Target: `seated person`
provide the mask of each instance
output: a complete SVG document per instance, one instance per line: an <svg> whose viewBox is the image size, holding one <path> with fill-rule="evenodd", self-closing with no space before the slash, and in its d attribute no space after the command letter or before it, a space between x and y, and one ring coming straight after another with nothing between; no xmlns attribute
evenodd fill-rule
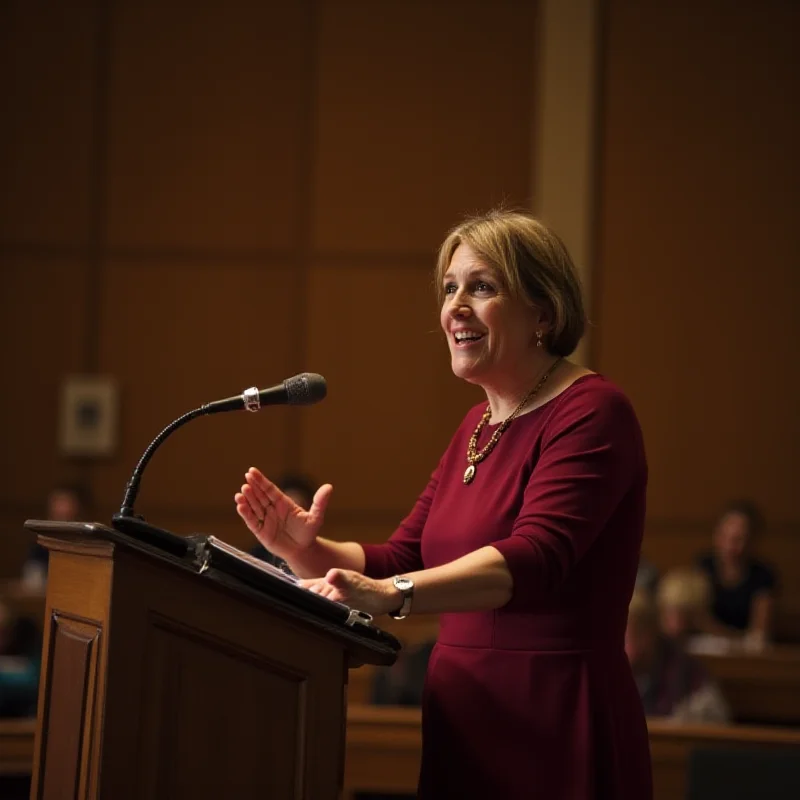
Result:
<svg viewBox="0 0 800 800"><path fill-rule="evenodd" d="M35 717L37 703L39 675L41 663L41 644L39 635L34 623L26 619L14 619L8 608L0 602L0 717Z"/></svg>
<svg viewBox="0 0 800 800"><path fill-rule="evenodd" d="M428 662L436 640L431 640L415 647L404 648L400 651L397 661L392 666L379 668L372 687L370 702L377 705L421 706L423 689ZM353 800L413 800L414 795L358 792Z"/></svg>
<svg viewBox="0 0 800 800"><path fill-rule="evenodd" d="M315 492L312 482L307 478L301 475L290 475L284 476L276 485L292 500L303 509L308 510L311 506ZM281 569L288 570L288 566L284 560L279 558L269 551L262 544L258 543L249 551L251 555L255 556Z"/></svg>
<svg viewBox="0 0 800 800"><path fill-rule="evenodd" d="M404 648L400 651L397 661L391 666L378 669L372 688L370 703L381 705L421 706L425 677L429 659L435 644L434 639L412 648Z"/></svg>
<svg viewBox="0 0 800 800"><path fill-rule="evenodd" d="M89 503L88 492L83 486L70 484L58 484L48 493L47 502L46 519L50 520L71 522L81 520L85 516ZM48 569L48 551L34 541L22 569L22 582L31 589L42 589L46 581Z"/></svg>
<svg viewBox="0 0 800 800"><path fill-rule="evenodd" d="M728 504L714 529L712 551L698 559L698 566L709 578L712 590L711 614L706 627L707 633L731 636L746 634L748 639L762 644L769 640L776 586L775 574L768 566L754 558L751 553L752 540L764 529L764 520L759 508L749 501L739 501Z"/></svg>
<svg viewBox="0 0 800 800"><path fill-rule="evenodd" d="M629 608L629 614L625 637L625 650L637 683L646 715L666 718L679 722L708 722L721 723L730 721L730 712L718 688L707 673L702 663L686 653L680 644L663 634L659 627L657 607L651 596L642 590L635 590Z"/></svg>
<svg viewBox="0 0 800 800"><path fill-rule="evenodd" d="M659 577L657 568L650 562L643 558L639 561L635 584L636 588L641 588L650 592L654 591L658 583Z"/></svg>
<svg viewBox="0 0 800 800"><path fill-rule="evenodd" d="M689 568L681 568L668 571L658 584L655 596L659 617L660 628L663 634L681 646L685 645L687 639L705 629L710 610L711 598L711 585L705 574L697 569Z"/></svg>

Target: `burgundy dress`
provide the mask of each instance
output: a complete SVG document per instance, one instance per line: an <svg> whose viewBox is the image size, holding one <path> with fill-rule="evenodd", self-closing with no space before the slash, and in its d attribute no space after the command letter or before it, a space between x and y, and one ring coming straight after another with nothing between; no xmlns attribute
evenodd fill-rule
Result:
<svg viewBox="0 0 800 800"><path fill-rule="evenodd" d="M623 647L628 605L634 585L644 524L647 469L641 431L632 407L622 392L600 375L583 376L553 400L513 421L468 486L463 483L468 440L486 406L477 406L468 413L412 511L385 545L365 545L367 575L386 577L444 564L489 544L495 546L505 558L513 578L513 596L505 606L494 611L442 614L439 638L429 663L423 703L423 755L418 796L430 800L480 798L563 800L648 800L652 795L648 736L641 702ZM478 443L479 449L488 440L493 426L486 426Z"/></svg>

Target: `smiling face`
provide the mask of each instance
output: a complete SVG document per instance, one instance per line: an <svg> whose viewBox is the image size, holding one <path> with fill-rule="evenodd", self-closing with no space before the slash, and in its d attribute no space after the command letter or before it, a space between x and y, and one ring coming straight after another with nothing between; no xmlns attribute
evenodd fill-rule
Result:
<svg viewBox="0 0 800 800"><path fill-rule="evenodd" d="M504 376L529 372L529 365L536 350L537 330L544 329L540 314L522 301L511 296L498 273L480 260L469 246L462 243L456 249L443 278L444 296L440 320L450 348L452 369L455 375L472 383L485 386L502 381Z"/></svg>

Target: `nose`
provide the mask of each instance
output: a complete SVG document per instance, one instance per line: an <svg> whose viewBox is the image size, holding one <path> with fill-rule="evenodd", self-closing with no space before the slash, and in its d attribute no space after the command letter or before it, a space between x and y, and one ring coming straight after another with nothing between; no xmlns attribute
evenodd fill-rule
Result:
<svg viewBox="0 0 800 800"><path fill-rule="evenodd" d="M464 318L470 316L472 312L472 310L467 301L467 296L460 288L456 293L452 295L450 299L448 312L451 317L456 318Z"/></svg>

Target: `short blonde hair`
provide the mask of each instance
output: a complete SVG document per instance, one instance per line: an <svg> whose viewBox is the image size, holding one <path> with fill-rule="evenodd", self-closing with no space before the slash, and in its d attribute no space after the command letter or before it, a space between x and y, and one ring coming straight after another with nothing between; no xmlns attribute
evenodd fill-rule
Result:
<svg viewBox="0 0 800 800"><path fill-rule="evenodd" d="M549 353L566 357L574 351L583 335L587 323L580 280L574 264L563 242L556 234L530 214L517 211L496 210L480 216L471 217L451 230L439 250L436 271L436 285L440 304L444 298L443 280L457 246L467 244L479 258L499 273L512 296L530 305L543 307L550 314L552 326L543 339Z"/></svg>
<svg viewBox="0 0 800 800"><path fill-rule="evenodd" d="M679 568L670 571L660 579L656 592L656 599L659 608L677 608L692 611L706 609L710 606L712 595L711 586L707 577L701 572L692 568Z"/></svg>

